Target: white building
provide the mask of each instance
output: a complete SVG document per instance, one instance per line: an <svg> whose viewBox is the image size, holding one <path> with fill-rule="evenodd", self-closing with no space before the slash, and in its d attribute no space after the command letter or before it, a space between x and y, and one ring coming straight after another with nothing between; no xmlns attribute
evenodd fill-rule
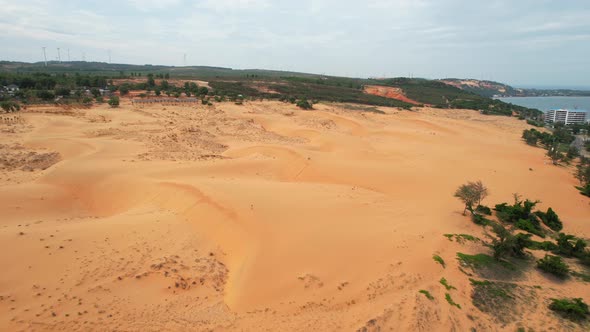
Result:
<svg viewBox="0 0 590 332"><path fill-rule="evenodd" d="M545 123L549 124L558 122L563 123L567 125L574 124L584 124L586 121L587 112L580 110L572 110L559 109L555 110L551 110L545 113Z"/></svg>

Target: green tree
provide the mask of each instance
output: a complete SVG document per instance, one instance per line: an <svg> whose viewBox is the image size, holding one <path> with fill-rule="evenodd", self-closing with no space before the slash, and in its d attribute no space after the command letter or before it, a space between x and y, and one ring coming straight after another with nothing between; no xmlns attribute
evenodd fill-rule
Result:
<svg viewBox="0 0 590 332"><path fill-rule="evenodd" d="M207 87L199 87L199 95L207 95L209 91Z"/></svg>
<svg viewBox="0 0 590 332"><path fill-rule="evenodd" d="M571 160L579 156L579 152L577 148L574 146L570 146L566 154L567 159Z"/></svg>
<svg viewBox="0 0 590 332"><path fill-rule="evenodd" d="M154 75L150 73L149 75L148 73L147 85L151 87L154 87L156 84L154 79Z"/></svg>
<svg viewBox="0 0 590 332"><path fill-rule="evenodd" d="M43 100L48 101L53 100L55 99L55 95L53 92L46 90L40 90L36 92L37 97Z"/></svg>
<svg viewBox="0 0 590 332"><path fill-rule="evenodd" d="M97 88L91 88L90 92L91 92L94 98L98 98L97 97L101 96L100 90Z"/></svg>
<svg viewBox="0 0 590 332"><path fill-rule="evenodd" d="M489 195L488 189L484 186L482 182L478 180L479 181L473 182L469 182L460 186L455 192L454 196L460 199L465 205L463 215L465 215L468 209L473 215L474 206L481 205L481 202Z"/></svg>
<svg viewBox="0 0 590 332"><path fill-rule="evenodd" d="M557 143L555 143L548 149L547 156L551 159L553 164L556 165L558 165L560 160L562 160L564 159L564 155L560 152L558 146L560 145Z"/></svg>
<svg viewBox="0 0 590 332"><path fill-rule="evenodd" d="M66 97L70 96L71 90L67 88L63 87L62 87L55 89L55 95L59 96Z"/></svg>
<svg viewBox="0 0 590 332"><path fill-rule="evenodd" d="M125 95L127 95L129 93L130 89L129 85L125 84L124 84L119 87L119 91L122 96Z"/></svg>

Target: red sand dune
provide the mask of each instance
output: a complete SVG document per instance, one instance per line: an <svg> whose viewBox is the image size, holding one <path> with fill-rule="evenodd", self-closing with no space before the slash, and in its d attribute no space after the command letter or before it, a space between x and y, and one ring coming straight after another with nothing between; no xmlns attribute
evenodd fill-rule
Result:
<svg viewBox="0 0 590 332"><path fill-rule="evenodd" d="M411 99L406 96L401 88L390 87L382 86L370 85L364 86L364 92L368 94L379 96L387 98L399 100L405 102L416 105L420 104L420 103Z"/></svg>

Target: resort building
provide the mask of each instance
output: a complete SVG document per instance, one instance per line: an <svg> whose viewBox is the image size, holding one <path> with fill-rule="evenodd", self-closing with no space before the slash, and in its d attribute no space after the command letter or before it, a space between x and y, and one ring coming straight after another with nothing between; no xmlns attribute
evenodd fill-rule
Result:
<svg viewBox="0 0 590 332"><path fill-rule="evenodd" d="M582 110L572 110L559 109L555 110L551 110L545 113L545 123L548 124L555 123L559 122L567 125L574 124L584 124L586 121L587 112Z"/></svg>

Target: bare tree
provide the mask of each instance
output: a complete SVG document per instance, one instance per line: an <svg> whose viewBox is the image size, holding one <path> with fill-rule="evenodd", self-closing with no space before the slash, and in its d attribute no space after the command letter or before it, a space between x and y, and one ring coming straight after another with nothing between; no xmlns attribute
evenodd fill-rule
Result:
<svg viewBox="0 0 590 332"><path fill-rule="evenodd" d="M480 205L483 200L489 195L489 191L482 182L478 180L479 181L473 182L469 182L460 186L455 192L454 196L460 199L465 205L463 215L465 215L467 210L468 210L473 214L474 205Z"/></svg>

